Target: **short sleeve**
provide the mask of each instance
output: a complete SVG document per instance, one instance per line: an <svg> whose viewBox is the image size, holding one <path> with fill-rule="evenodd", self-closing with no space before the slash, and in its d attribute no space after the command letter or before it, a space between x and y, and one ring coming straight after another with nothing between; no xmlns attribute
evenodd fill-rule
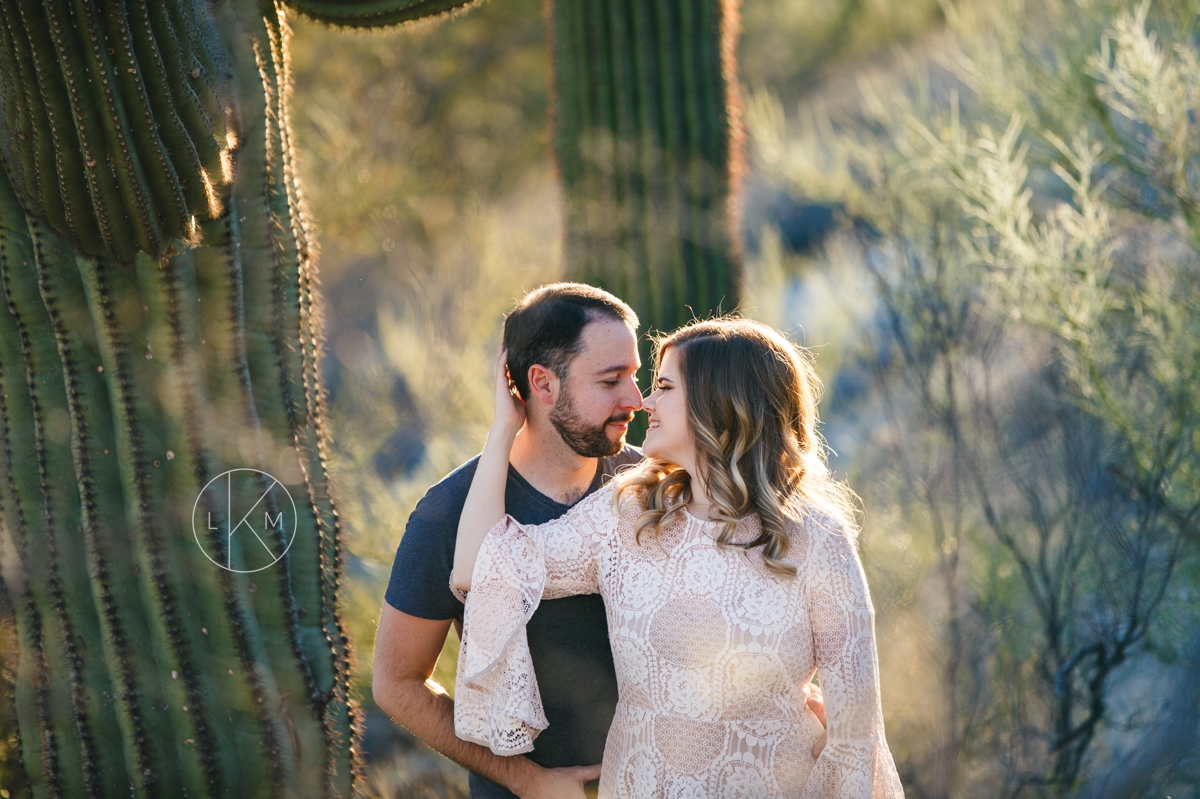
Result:
<svg viewBox="0 0 1200 799"><path fill-rule="evenodd" d="M420 500L409 517L402 537L397 547L384 600L395 609L412 616L426 619L445 620L460 617L464 608L448 588L452 568L458 521L473 474L477 459L473 459L433 487Z"/></svg>
<svg viewBox="0 0 1200 799"><path fill-rule="evenodd" d="M599 592L598 557L617 523L610 487L593 493L561 517L541 525L522 525L507 515L489 531L481 547L472 576L472 589L466 594L463 633L459 652L454 711L456 732L459 737L488 747L496 754L511 755L531 751L535 737L547 726L526 637L526 625L542 599Z"/></svg>
<svg viewBox="0 0 1200 799"><path fill-rule="evenodd" d="M903 791L884 733L874 628L874 613L861 563L844 526L828 517L815 516L807 521L808 533L812 538L811 561L806 568L805 599L813 633L814 653L826 708L828 736L826 746L816 761L802 797L809 799L836 796L846 799L902 799Z"/></svg>

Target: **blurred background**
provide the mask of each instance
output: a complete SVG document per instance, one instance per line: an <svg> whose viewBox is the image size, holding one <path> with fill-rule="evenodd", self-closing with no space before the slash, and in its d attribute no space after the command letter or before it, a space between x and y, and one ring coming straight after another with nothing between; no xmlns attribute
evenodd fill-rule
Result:
<svg viewBox="0 0 1200 799"><path fill-rule="evenodd" d="M825 387L821 411L832 464L863 499L861 550L875 607L887 736L909 797L1200 796L1200 458L1200 119L1200 1L1164 0L1141 5L1101 0L744 0L738 64L748 145L741 220L745 259L743 312L783 330L814 353ZM307 201L318 231L334 462L349 539L346 617L358 652L354 692L366 710L369 793L376 797L465 796L465 774L421 745L373 706L370 689L373 642L391 562L408 514L427 488L480 449L490 420L490 370L503 314L523 291L564 276L561 207L551 149L549 67L541 0L492 0L450 21L382 34L345 33L294 19L295 129ZM456 640L451 633L434 678L452 692Z"/></svg>
<svg viewBox="0 0 1200 799"><path fill-rule="evenodd" d="M1092 0L940 3L932 0L746 0L738 58L748 139L741 231L746 251L743 312L776 326L813 351L826 387L821 410L835 467L862 497L862 553L875 601L887 735L910 797L1197 796L1196 700L1200 655L1197 619L1198 402L1191 387L1200 363L1200 221L1197 2L1160 2L1147 6ZM493 0L447 23L380 35L355 35L295 22L296 128L311 211L319 229L329 357L325 362L344 511L350 526L350 619L359 655L356 684L365 707L372 788L380 796L457 795L462 772L417 744L370 702L372 642L392 557L409 511L428 486L479 451L490 416L489 367L504 311L527 289L563 276L561 214L550 139L549 62L540 0ZM435 678L452 692L456 640L452 632Z"/></svg>

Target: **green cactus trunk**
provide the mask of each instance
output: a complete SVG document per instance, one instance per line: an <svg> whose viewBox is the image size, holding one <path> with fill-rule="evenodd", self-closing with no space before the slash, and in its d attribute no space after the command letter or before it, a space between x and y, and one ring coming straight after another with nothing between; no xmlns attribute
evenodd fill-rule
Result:
<svg viewBox="0 0 1200 799"><path fill-rule="evenodd" d="M259 797L350 796L356 776L359 713L349 697L350 647L338 610L343 533L328 476L314 261L297 185L289 121L288 32L281 7L256 0L96 3L92 0L0 0L4 127L0 204L0 567L16 616L20 653L15 695L21 759L35 797ZM290 550L270 568L243 574L216 566L192 534L194 517L228 530L225 507L200 490L221 472L246 466L278 476L296 503L296 532ZM206 532L205 548L238 567L253 557L242 537ZM264 500L270 517L282 511L278 489Z"/></svg>
<svg viewBox="0 0 1200 799"><path fill-rule="evenodd" d="M736 0L554 0L550 18L554 71L555 146L566 205L566 263L575 278L609 289L633 305L647 330L669 331L693 318L735 309L739 301L740 260L734 200L741 156L735 54L738 7Z"/></svg>

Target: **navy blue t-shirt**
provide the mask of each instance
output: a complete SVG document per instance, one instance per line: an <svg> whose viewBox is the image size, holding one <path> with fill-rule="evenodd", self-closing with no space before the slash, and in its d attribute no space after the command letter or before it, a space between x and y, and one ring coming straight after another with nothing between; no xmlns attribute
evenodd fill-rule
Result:
<svg viewBox="0 0 1200 799"><path fill-rule="evenodd" d="M548 726L536 739L534 749L525 756L545 767L599 764L617 701L617 686L602 597L598 593L543 601L527 624L527 637ZM449 589L459 518L479 459L475 457L428 490L410 516L395 557L385 599L393 608L409 615L432 620L453 619L460 630L464 607ZM506 489L506 512L521 524L541 524L559 517L571 508L540 493L510 465ZM602 460L587 495L601 487L621 466L641 460L640 450L628 446L619 454ZM470 775L470 799L517 799L509 790L475 774Z"/></svg>

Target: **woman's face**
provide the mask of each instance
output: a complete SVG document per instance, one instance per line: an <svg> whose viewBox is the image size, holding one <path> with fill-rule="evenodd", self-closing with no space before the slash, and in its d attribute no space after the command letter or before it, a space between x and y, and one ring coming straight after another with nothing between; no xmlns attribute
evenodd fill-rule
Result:
<svg viewBox="0 0 1200 799"><path fill-rule="evenodd" d="M688 420L685 391L677 365L677 360L674 348L667 348L663 353L652 393L643 400L643 409L647 411L649 418L649 425L642 449L645 456L675 463L692 473L694 464L694 444Z"/></svg>

